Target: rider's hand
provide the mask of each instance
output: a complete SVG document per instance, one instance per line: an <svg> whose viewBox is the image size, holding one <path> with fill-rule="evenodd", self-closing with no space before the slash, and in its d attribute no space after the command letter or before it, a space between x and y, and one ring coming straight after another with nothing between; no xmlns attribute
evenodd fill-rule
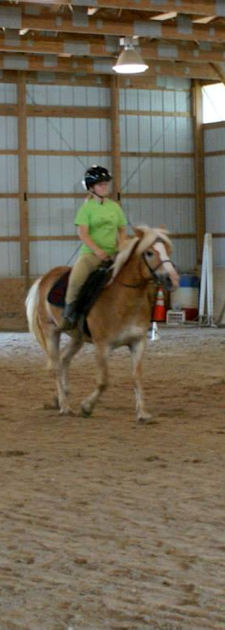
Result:
<svg viewBox="0 0 225 630"><path fill-rule="evenodd" d="M100 261L107 260L109 257L107 253L100 249L96 249L95 252L96 256L98 257Z"/></svg>

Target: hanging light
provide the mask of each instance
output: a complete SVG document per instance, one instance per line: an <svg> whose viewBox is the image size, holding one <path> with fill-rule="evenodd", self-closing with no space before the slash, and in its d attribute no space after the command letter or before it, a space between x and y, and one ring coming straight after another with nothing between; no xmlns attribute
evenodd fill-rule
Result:
<svg viewBox="0 0 225 630"><path fill-rule="evenodd" d="M125 44L124 48L120 54L116 63L113 67L114 71L119 74L135 74L145 72L149 66L145 64L138 51L134 47L133 43L130 42Z"/></svg>

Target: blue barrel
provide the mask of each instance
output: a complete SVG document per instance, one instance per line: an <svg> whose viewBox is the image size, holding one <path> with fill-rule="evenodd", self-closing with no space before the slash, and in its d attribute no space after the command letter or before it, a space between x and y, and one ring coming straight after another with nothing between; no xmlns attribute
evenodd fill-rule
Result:
<svg viewBox="0 0 225 630"><path fill-rule="evenodd" d="M199 294L200 280L197 275L184 273L186 274L181 274L180 278L179 287L175 291L171 293L171 305L172 309L177 310L184 310L185 312L186 320L195 320L198 316Z"/></svg>

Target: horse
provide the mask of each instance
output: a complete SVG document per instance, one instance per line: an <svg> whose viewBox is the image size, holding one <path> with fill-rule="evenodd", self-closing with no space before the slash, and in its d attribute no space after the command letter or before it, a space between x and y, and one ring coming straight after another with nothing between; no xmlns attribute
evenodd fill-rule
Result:
<svg viewBox="0 0 225 630"><path fill-rule="evenodd" d="M98 377L95 390L81 403L81 414L86 417L90 416L97 402L108 384L108 359L111 350L123 346L128 346L132 357L134 385L136 398L136 418L138 422L146 423L151 421L151 416L145 408L142 387L142 361L151 315L152 301L149 297L149 284L152 280L169 290L178 287L179 277L171 258L172 244L165 228L151 228L146 225L133 227L134 236L128 238L116 256L112 264L111 277L95 302L86 318L86 325L81 332L76 328L67 332L70 339L65 349L60 352L60 339L62 332L60 325L62 321L62 309L49 303L48 296L54 284L70 268L66 267L55 267L37 280L30 289L26 301L26 310L29 328L47 354L52 369L56 379L57 395L51 408L57 408L60 415L74 415L68 401L68 372L71 359L80 349L85 342L91 342L95 346Z"/></svg>

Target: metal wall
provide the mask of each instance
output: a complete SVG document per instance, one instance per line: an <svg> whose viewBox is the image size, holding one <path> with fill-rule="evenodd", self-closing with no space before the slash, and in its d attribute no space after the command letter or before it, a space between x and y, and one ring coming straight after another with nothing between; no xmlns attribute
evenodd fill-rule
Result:
<svg viewBox="0 0 225 630"><path fill-rule="evenodd" d="M111 107L111 89L102 87L35 85L27 84L27 105L71 106L84 108L84 118L30 116L27 120L28 179L28 201L30 248L30 273L35 275L45 272L53 265L66 264L77 247L77 243L65 238L76 233L73 224L75 212L82 200L74 195L82 193L81 181L85 169L93 163L100 163L110 169L112 165L111 156L107 154L111 151L111 127L110 118L88 118L88 107ZM146 223L154 225L165 224L172 233L178 235L195 234L194 159L190 82L171 78L167 89L137 90L127 88L120 90L121 184L121 203L130 224ZM12 116L0 116L0 148L3 152L0 156L0 193L18 193L18 155L9 153L18 149L17 118ZM18 199L0 197L0 236L18 237L20 228ZM15 276L21 274L19 241L0 242L1 258L4 262L0 271L2 276ZM181 270L192 270L196 263L196 247L195 238L174 238L174 258ZM0 103L17 103L17 87L11 84L0 84ZM63 237L63 240L54 240L54 236Z"/></svg>
<svg viewBox="0 0 225 630"><path fill-rule="evenodd" d="M15 237L19 237L20 231L19 203L18 198L11 198L4 195L9 195L13 193L18 193L19 188L18 179L18 157L15 153L18 148L17 117L11 116L0 116L0 195L0 236L9 239ZM0 261L1 259L0 272L1 276L13 276L20 275L20 248L19 243L15 241L6 240L0 243ZM2 83L0 86L0 103L5 104L15 104L17 101L17 87L13 84L6 84Z"/></svg>
<svg viewBox="0 0 225 630"><path fill-rule="evenodd" d="M191 116L191 101L190 82L181 80L179 87L179 81L170 79L169 89L140 90L126 89L120 91L120 108L123 112L120 117L121 152L127 153L121 160L121 193L125 195L123 199L123 206L131 223L146 223L156 226L164 223L170 231L178 236L182 234L186 235L195 233L195 198L194 167L193 124ZM174 258L180 269L185 270L193 269L196 263L196 243L194 238L175 238L174 243ZM133 193L132 199L125 196ZM135 152L135 156L129 155Z"/></svg>
<svg viewBox="0 0 225 630"><path fill-rule="evenodd" d="M99 155L79 155L79 152L97 151L106 152L111 150L111 127L109 119L88 118L88 107L108 107L110 103L110 90L100 87L27 85L27 104L84 107L85 118L53 117L28 117L27 132L28 151L47 151L58 152L63 151L64 155L28 155L28 194L36 194L49 195L83 193L82 182L84 172L91 163L99 163ZM74 217L77 208L82 203L82 199L58 197L37 197L29 199L29 229L31 236L63 236L75 234ZM30 243L30 274L39 274L58 264L66 264L78 247L76 241L66 240L58 240L42 241L37 240ZM101 162L104 166L111 169L111 161L109 157L102 155ZM66 151L78 152L78 155L65 155Z"/></svg>
<svg viewBox="0 0 225 630"><path fill-rule="evenodd" d="M225 123L217 124L207 125L204 130L205 171L206 216L206 231L216 235L213 240L213 250L214 264L217 266L225 266L225 177ZM219 235L221 232L221 238Z"/></svg>

